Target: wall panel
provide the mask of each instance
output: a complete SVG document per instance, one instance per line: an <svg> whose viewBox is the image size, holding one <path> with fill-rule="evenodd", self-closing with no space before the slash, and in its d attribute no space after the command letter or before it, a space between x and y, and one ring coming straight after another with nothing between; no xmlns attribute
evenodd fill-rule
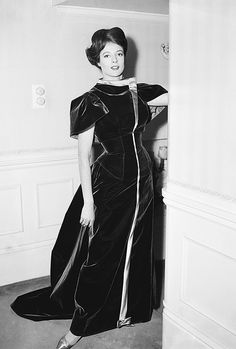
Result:
<svg viewBox="0 0 236 349"><path fill-rule="evenodd" d="M22 200L21 185L13 185L9 186L0 186L0 213L1 211L0 220L0 235L7 234L19 233L23 231L23 219Z"/></svg>
<svg viewBox="0 0 236 349"><path fill-rule="evenodd" d="M196 311L215 322L236 335L236 327L234 321L234 315L236 312L236 305L231 303L236 293L236 285L234 279L229 277L229 275L236 275L236 256L233 258L206 245L200 244L198 241L185 238L183 240L182 282L181 289L181 300L187 305L191 307Z"/></svg>
<svg viewBox="0 0 236 349"><path fill-rule="evenodd" d="M38 203L37 207L38 215L38 228L40 229L52 226L56 226L60 224L61 218L66 211L69 205L73 192L73 179L62 179L61 181L37 183L37 199Z"/></svg>
<svg viewBox="0 0 236 349"><path fill-rule="evenodd" d="M0 205L1 209L0 222L0 285L49 274L50 259L50 255L52 247L59 230L62 220L74 193L78 186L79 180L76 148L65 148L65 149L23 152L20 155L15 153L5 154L0 167L0 178L1 182L0 195Z"/></svg>

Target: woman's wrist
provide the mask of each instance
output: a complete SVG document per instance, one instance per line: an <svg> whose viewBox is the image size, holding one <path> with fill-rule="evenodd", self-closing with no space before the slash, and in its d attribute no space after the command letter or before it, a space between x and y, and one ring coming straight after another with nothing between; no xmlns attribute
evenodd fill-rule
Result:
<svg viewBox="0 0 236 349"><path fill-rule="evenodd" d="M84 201L84 205L94 205L94 201L93 198L91 199L85 199Z"/></svg>

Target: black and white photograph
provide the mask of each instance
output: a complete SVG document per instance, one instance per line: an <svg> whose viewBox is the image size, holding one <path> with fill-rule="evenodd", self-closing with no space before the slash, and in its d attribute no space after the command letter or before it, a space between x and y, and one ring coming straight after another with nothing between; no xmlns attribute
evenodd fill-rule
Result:
<svg viewBox="0 0 236 349"><path fill-rule="evenodd" d="M236 349L236 163L235 159L236 149L236 87L236 1L230 0L0 0L0 247L0 349Z"/></svg>

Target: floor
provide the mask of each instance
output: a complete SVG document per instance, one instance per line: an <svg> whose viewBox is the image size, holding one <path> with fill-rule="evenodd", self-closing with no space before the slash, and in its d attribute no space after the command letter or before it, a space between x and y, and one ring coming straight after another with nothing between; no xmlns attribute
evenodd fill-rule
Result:
<svg viewBox="0 0 236 349"><path fill-rule="evenodd" d="M71 320L58 320L35 322L21 318L14 314L9 305L10 305L17 295L48 285L48 278L42 278L5 286L0 288L0 349L55 349L59 339L67 330ZM152 319L150 322L143 324L138 324L133 327L124 327L120 329L116 329L92 336L84 338L73 348L78 349L136 349L161 349L161 343L162 321L160 311L154 311Z"/></svg>

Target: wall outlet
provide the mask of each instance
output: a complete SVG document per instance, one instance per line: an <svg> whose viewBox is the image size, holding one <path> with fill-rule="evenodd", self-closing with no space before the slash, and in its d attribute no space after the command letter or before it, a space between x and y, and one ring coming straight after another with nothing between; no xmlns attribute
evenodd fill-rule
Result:
<svg viewBox="0 0 236 349"><path fill-rule="evenodd" d="M33 84L32 87L32 108L35 109L41 108L45 108L46 102L46 90L44 85L40 84Z"/></svg>

